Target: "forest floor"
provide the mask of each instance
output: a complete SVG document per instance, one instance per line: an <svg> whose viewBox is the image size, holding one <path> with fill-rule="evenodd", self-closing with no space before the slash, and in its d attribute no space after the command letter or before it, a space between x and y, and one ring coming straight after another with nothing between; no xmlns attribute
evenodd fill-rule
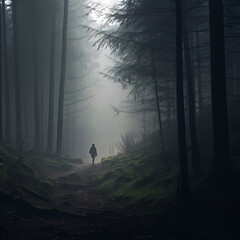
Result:
<svg viewBox="0 0 240 240"><path fill-rule="evenodd" d="M74 164L74 168L68 169L59 169L52 170L41 168L41 174L54 183L54 189L45 195L36 193L28 188L23 186L16 190L16 185L10 187L14 189L11 195L1 193L0 200L0 209L1 213L0 228L0 239L65 239L160 239L160 233L163 239L174 239L174 227L165 223L161 226L161 232L157 220L158 216L143 214L137 207L131 206L127 208L113 202L103 194L94 190L95 179L108 170L97 163L93 167L89 164Z"/></svg>
<svg viewBox="0 0 240 240"><path fill-rule="evenodd" d="M165 240L174 239L194 240L223 239L240 240L240 234L239 230L240 224L239 217L240 213L239 202L239 177L229 184L227 180L217 191L208 190L202 178L197 180L191 187L191 203L188 204L187 211L179 208L176 199L176 176L169 173L165 175L161 164L157 165L153 156L147 162L142 152L137 156L135 152L131 154L118 156L114 158L104 159L100 165L81 164L78 160L68 159L54 159L43 156L34 157L30 155L20 162L12 152L0 147L0 239L43 239L47 240L62 239L157 239ZM240 169L239 159L235 159L238 164L237 169Z"/></svg>
<svg viewBox="0 0 240 240"><path fill-rule="evenodd" d="M57 207L65 211L69 211L75 213L86 214L94 212L107 211L112 211L113 208L115 212L120 207L109 202L106 197L102 194L93 190L95 179L99 176L105 171L101 168L101 164L96 164L93 166L90 164L76 164L74 168L67 171L64 170L52 172L44 172L56 182L56 188L52 196L52 200Z"/></svg>
<svg viewBox="0 0 240 240"><path fill-rule="evenodd" d="M109 172L109 168L98 163L92 166L91 164L76 164L73 169L67 171L63 170L52 172L45 171L45 174L52 178L56 184L56 188L51 198L55 207L63 212L71 213L74 215L80 216L81 220L78 219L72 226L73 222L71 218L71 225L68 221L64 220L65 235L62 239L66 239L67 234L70 239L155 239L175 239L174 235L176 235L176 227L172 227L173 220L171 223L167 223L167 218L165 223L161 225L159 224L157 219L160 216L148 214L139 206L134 205L125 207L124 203L120 201L115 202L110 198L106 196L103 192L95 190L96 179ZM60 227L57 239L61 239L62 236L61 225L62 224L56 226Z"/></svg>

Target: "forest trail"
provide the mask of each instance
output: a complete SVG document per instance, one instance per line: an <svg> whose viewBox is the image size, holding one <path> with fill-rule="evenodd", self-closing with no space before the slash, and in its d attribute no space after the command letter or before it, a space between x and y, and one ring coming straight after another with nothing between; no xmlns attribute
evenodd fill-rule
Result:
<svg viewBox="0 0 240 240"><path fill-rule="evenodd" d="M14 198L5 195L1 196L1 213L3 217L0 221L0 239L48 239L50 240L57 239L136 239L132 236L141 236L144 228L144 219L140 218L133 218L125 212L121 212L116 206L114 208L104 196L103 194L98 193L91 188L94 186L93 178L100 174L103 170L100 163L92 167L90 164L81 164L70 170L63 171L48 172L49 178L53 179L55 187L53 193L47 197L52 201L46 202L43 198L42 200L28 192L31 196L31 203L20 198ZM139 234L136 234L136 228L139 228Z"/></svg>
<svg viewBox="0 0 240 240"><path fill-rule="evenodd" d="M111 212L115 214L119 212L119 206L113 204L101 193L94 191L94 180L105 171L107 171L102 168L101 163L99 163L92 166L91 164L76 164L72 169L68 170L51 172L51 175L47 175L50 177L56 182L56 187L54 192L51 198L56 208L66 211L84 215L90 213Z"/></svg>
<svg viewBox="0 0 240 240"><path fill-rule="evenodd" d="M87 163L82 163L84 164L75 164L73 168L69 169L60 170L48 171L46 169L45 174L52 179L56 180L61 177L65 177L69 175L74 173L78 173L83 170L89 168L91 165Z"/></svg>

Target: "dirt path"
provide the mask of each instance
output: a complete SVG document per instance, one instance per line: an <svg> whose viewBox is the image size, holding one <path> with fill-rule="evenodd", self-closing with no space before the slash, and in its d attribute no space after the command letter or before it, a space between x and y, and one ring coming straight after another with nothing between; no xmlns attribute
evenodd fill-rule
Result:
<svg viewBox="0 0 240 240"><path fill-rule="evenodd" d="M69 170L64 170L48 171L44 171L47 176L54 180L56 180L61 177L65 177L73 173L78 173L83 170L86 169L87 169L92 165L85 163L83 164L75 164L73 168Z"/></svg>
<svg viewBox="0 0 240 240"><path fill-rule="evenodd" d="M53 194L52 199L56 206L58 208L62 210L67 211L83 214L94 213L104 211L119 211L119 207L111 203L104 195L93 190L94 184L94 179L105 171L101 166L101 164L95 164L93 167L89 164L79 164L72 169L68 171L55 172L52 177L56 183L56 188Z"/></svg>

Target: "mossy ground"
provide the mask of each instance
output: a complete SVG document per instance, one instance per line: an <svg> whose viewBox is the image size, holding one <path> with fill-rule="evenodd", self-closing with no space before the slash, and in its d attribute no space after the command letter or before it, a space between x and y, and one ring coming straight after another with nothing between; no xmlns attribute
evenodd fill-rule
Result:
<svg viewBox="0 0 240 240"><path fill-rule="evenodd" d="M1 172L0 177L0 190L7 192L11 191L11 188L8 186L17 185L23 185L26 187L30 188L37 189L40 182L41 181L39 176L35 170L26 162L21 159L18 158L14 150L10 148L7 148L3 146L0 146L0 157L1 161L0 172Z"/></svg>
<svg viewBox="0 0 240 240"><path fill-rule="evenodd" d="M63 156L59 156L44 154L36 154L32 152L27 152L29 153L25 153L25 160L34 167L38 169L40 172L43 171L45 172L47 169L49 172L54 171L66 171L70 170L77 164L81 164L83 163L82 159L72 159L62 155Z"/></svg>
<svg viewBox="0 0 240 240"><path fill-rule="evenodd" d="M26 192L31 193L36 196L50 197L53 192L54 192L56 183L54 181L51 177L51 172L58 171L67 171L73 168L77 164L81 164L83 160L79 159L69 159L63 156L58 157L50 156L43 154L26 153L23 157L19 158L15 150L9 147L0 144L0 191L13 196L20 196L26 198Z"/></svg>
<svg viewBox="0 0 240 240"><path fill-rule="evenodd" d="M150 208L154 208L156 206L165 202L171 202L176 198L177 186L177 170L175 162L171 165L171 169L166 169L170 166L166 166L166 161L167 155L163 156L157 151L153 151L151 144L148 142L144 142L139 144L129 152L112 157L103 159L100 167L107 170L95 179L95 190L105 193L109 198L126 206L130 205L139 204L144 205Z"/></svg>

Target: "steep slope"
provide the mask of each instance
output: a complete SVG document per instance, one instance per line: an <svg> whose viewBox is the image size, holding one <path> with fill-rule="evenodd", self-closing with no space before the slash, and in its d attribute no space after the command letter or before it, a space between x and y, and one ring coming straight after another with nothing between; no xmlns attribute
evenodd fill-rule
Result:
<svg viewBox="0 0 240 240"><path fill-rule="evenodd" d="M174 157L172 153L159 154L158 150L152 146L148 140L137 145L131 150L124 154L120 154L114 157L102 159L101 166L103 173L95 179L95 190L105 193L109 198L126 206L131 205L139 205L151 208L175 201L176 197L178 183L176 162L173 161Z"/></svg>

